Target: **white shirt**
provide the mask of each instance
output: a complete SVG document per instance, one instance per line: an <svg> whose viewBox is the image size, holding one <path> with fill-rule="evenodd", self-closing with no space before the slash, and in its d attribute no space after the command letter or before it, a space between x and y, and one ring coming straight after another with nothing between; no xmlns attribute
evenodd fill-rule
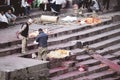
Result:
<svg viewBox="0 0 120 80"><path fill-rule="evenodd" d="M40 3L48 3L48 0L40 0Z"/></svg>
<svg viewBox="0 0 120 80"><path fill-rule="evenodd" d="M0 12L0 20L1 22L5 22L8 23L7 17L3 14L3 16Z"/></svg>
<svg viewBox="0 0 120 80"><path fill-rule="evenodd" d="M52 0L51 3L54 3L55 1L55 4L62 4L66 3L66 0Z"/></svg>
<svg viewBox="0 0 120 80"><path fill-rule="evenodd" d="M30 5L26 2L28 1L22 0L21 5L21 7L26 7Z"/></svg>
<svg viewBox="0 0 120 80"><path fill-rule="evenodd" d="M99 6L97 1L96 0L92 0L96 3L92 6L96 8L96 10L99 10Z"/></svg>
<svg viewBox="0 0 120 80"><path fill-rule="evenodd" d="M10 5L10 0L7 0L7 5Z"/></svg>

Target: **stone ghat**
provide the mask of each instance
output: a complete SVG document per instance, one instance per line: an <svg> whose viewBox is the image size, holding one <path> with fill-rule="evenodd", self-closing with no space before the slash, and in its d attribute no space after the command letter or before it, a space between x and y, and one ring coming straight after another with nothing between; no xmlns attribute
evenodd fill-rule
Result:
<svg viewBox="0 0 120 80"><path fill-rule="evenodd" d="M102 23L97 24L96 27L88 25L83 25L72 27L74 26L64 26L64 24L61 28L61 26L53 26L55 27L49 26L45 26L46 28L49 27L48 29L52 32L54 32L49 35L49 37L48 44L50 48L54 47L54 46L57 48L60 48L58 47L56 47L57 45L58 46L58 44L64 43L68 42L68 41L72 43L72 40L74 43L74 40L78 40L84 37L88 37L89 34L93 33L95 34L92 35L96 34L97 30L96 32L94 31L90 31L92 32L90 33L91 32L85 33L86 31L87 30L91 29L92 30L92 28L98 28L98 29L100 32L99 27L101 27L101 26L106 24L106 25L110 23L111 21L111 19L106 19L102 21ZM8 42L4 43L1 43L0 46L0 55L3 56L4 56L16 53L20 53L21 47L21 40L16 40ZM28 50L32 50L37 48L36 44L33 44L34 39L30 38L32 39L29 39L28 44ZM81 34L82 32L83 31L84 34ZM115 24L116 28L117 27L116 25L118 24ZM31 53L33 52L31 51L30 51Z"/></svg>
<svg viewBox="0 0 120 80"><path fill-rule="evenodd" d="M87 80L119 80L120 78L119 74L115 71L109 67L110 66L98 60L91 56L91 52L96 52L101 55L105 58L108 59L116 64L120 65L120 53L120 29L120 25L119 21L114 22L111 18L106 20L105 20L101 23L97 25L92 26L90 25L80 25L72 27L74 26L72 25L67 27L67 28L63 26L45 26L46 27L50 27L51 29L52 30L57 31L50 35L49 36L48 47L49 51L57 49L65 49L70 50L75 54L68 57L61 59L48 59L49 63L36 60L37 59L31 59L31 55L32 53L36 53L37 55L37 45L33 44L34 39L30 39L29 41L28 48L28 54L24 55L23 56L20 52L21 47L20 44L20 40L15 40L8 43L10 44L4 43L0 45L7 45L5 46L0 48L0 56L1 54L0 62L1 66L0 67L1 74L0 75L4 75L0 80L9 80L10 76L12 80ZM79 69L81 65L85 65L88 69L85 71L81 72ZM21 74L24 72L26 74ZM15 75L14 76L15 73L19 73ZM5 57L2 56L7 56ZM6 70L8 69L9 71ZM45 76L42 75L44 74Z"/></svg>

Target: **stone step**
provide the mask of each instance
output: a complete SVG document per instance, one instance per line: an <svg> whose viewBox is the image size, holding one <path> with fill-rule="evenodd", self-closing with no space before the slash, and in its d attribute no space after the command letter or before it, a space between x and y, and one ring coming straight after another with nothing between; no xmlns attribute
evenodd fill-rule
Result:
<svg viewBox="0 0 120 80"><path fill-rule="evenodd" d="M16 40L3 43L0 43L0 49L13 46L15 45L18 46L21 44L21 40L19 39ZM30 38L29 37L28 44L34 41L34 38Z"/></svg>
<svg viewBox="0 0 120 80"><path fill-rule="evenodd" d="M50 77L50 80L73 80L75 76L79 75L81 73L78 71L73 71L65 74L59 75L61 76Z"/></svg>
<svg viewBox="0 0 120 80"><path fill-rule="evenodd" d="M61 67L62 66L63 67L62 63L63 65L63 62L66 62L68 60L66 58L62 58L58 59L54 58L55 59L48 59L49 63L50 61L49 68L52 69L57 67ZM69 56L68 56L69 58L71 57ZM71 58L71 60L72 60L72 59ZM69 64L68 65L69 67ZM64 65L64 67L65 67L65 66Z"/></svg>
<svg viewBox="0 0 120 80"><path fill-rule="evenodd" d="M78 46L77 42L76 42L68 41L70 42L58 44L50 46L48 46L49 51L50 50L61 49L65 49L69 50L77 48ZM82 44L79 45L82 46Z"/></svg>
<svg viewBox="0 0 120 80"><path fill-rule="evenodd" d="M21 45L16 45L18 46L11 46L10 48L0 49L0 56L5 56L18 53L21 53ZM27 49L30 50L38 48L37 47L37 45L35 44L28 44L28 45Z"/></svg>
<svg viewBox="0 0 120 80"><path fill-rule="evenodd" d="M75 67L75 63L73 61L65 61L65 64L67 62L68 62L67 65L67 67L64 63L63 61L62 65L61 63L61 67L57 67L52 69L50 69L49 73L50 73L49 77L57 76L70 72L74 71L78 68ZM71 65L71 63L72 63L72 64Z"/></svg>
<svg viewBox="0 0 120 80"><path fill-rule="evenodd" d="M120 80L120 79L119 75L118 77L115 77L117 76L113 77L102 79L103 80Z"/></svg>
<svg viewBox="0 0 120 80"><path fill-rule="evenodd" d="M49 50L55 50L55 49L67 49L70 50L78 47L78 43L75 42L69 42L64 44L59 44L60 45L48 46L48 48ZM14 53L20 52L21 47L19 46L16 47L16 46L9 48L2 49L0 50L0 54L3 55L2 53L4 53L4 55L13 54ZM119 42L119 36L114 38L114 39L113 38L112 39L106 40L95 44L93 44L89 46L94 46L94 45L98 45L99 47L103 47L103 46L106 47L104 46L106 41L106 44L109 45L110 43L116 43L116 42ZM29 44L28 49L30 50L30 49L35 49L36 46L35 44ZM79 45L81 45L80 43ZM117 41L114 40L117 40ZM108 43L108 42L110 42ZM16 51L18 51L16 52ZM114 42L113 41L114 41ZM100 43L100 44L99 43ZM98 44L99 44L99 45ZM100 46L99 45L100 45Z"/></svg>
<svg viewBox="0 0 120 80"><path fill-rule="evenodd" d="M63 67L60 67L54 71L58 71L58 74L60 74L61 73L62 74L65 70L67 73L66 68ZM53 73L51 74L51 77L55 76L55 73ZM60 71L59 71L60 69L63 70L63 71L60 72ZM70 68L73 69L73 68ZM62 69L61 69L62 68ZM75 68L76 69L76 68ZM53 70L54 70L54 69Z"/></svg>
<svg viewBox="0 0 120 80"><path fill-rule="evenodd" d="M119 63L120 61L119 59L115 59L117 60L113 60L113 62L119 65L120 65Z"/></svg>
<svg viewBox="0 0 120 80"><path fill-rule="evenodd" d="M120 50L120 43L113 45L102 49L100 50L96 50L96 52L102 55L109 54L111 54Z"/></svg>
<svg viewBox="0 0 120 80"><path fill-rule="evenodd" d="M117 59L120 59L120 51L117 51L117 52L110 54L119 58Z"/></svg>
<svg viewBox="0 0 120 80"><path fill-rule="evenodd" d="M112 38L119 35L120 33L120 29L115 29L117 30L113 30L108 32L103 33L93 36L92 36L85 38L79 40L82 42L83 46L89 45L95 43L102 41L107 39Z"/></svg>
<svg viewBox="0 0 120 80"><path fill-rule="evenodd" d="M17 45L21 44L21 40L14 40L16 41L12 41L4 43L0 43L0 50L2 48L11 47L13 45Z"/></svg>
<svg viewBox="0 0 120 80"><path fill-rule="evenodd" d="M13 45L13 43L12 45L9 41L9 43L5 43L10 46ZM20 41L16 41L16 44L19 43L20 43ZM20 47L19 50L17 48L17 52L18 51L20 51ZM33 39L30 40L33 41ZM17 45L18 47L19 45L20 44ZM5 52L7 50L6 48ZM16 47L15 45L14 47ZM14 52L13 50L12 52ZM2 46L2 45L1 44L1 46ZM10 49L10 48L9 47L9 49ZM3 50L4 52L4 49ZM9 52L8 51L8 53L9 53Z"/></svg>
<svg viewBox="0 0 120 80"><path fill-rule="evenodd" d="M115 72L111 70L105 70L107 71L103 71L98 73L93 73L87 76L81 77L77 79L74 80L103 80L104 78L108 78L108 77L116 75L116 72Z"/></svg>
<svg viewBox="0 0 120 80"><path fill-rule="evenodd" d="M76 63L76 61L69 61L71 60L62 62L61 66L66 67L74 67Z"/></svg>
<svg viewBox="0 0 120 80"><path fill-rule="evenodd" d="M85 61L89 59L92 59L92 57L88 55L84 55L86 54L82 55L76 56L76 60L80 62L83 61Z"/></svg>
<svg viewBox="0 0 120 80"><path fill-rule="evenodd" d="M78 54L80 55L76 56L76 60L80 62L89 60L93 58L91 56L84 53L85 54ZM110 54L108 53L102 56L104 57L111 60L120 59L120 57L119 50L118 52ZM84 63L85 62L83 62L83 63Z"/></svg>
<svg viewBox="0 0 120 80"><path fill-rule="evenodd" d="M101 49L105 49L103 48L114 45L120 43L120 36L119 36L106 40L93 44L89 45L89 47L97 50Z"/></svg>
<svg viewBox="0 0 120 80"><path fill-rule="evenodd" d="M58 27L62 27L60 28L55 30L55 32L52 32L50 36L48 37L57 37L62 36L66 34L67 35L81 31L89 29L95 27L95 26L98 27L101 25L101 26L106 25L111 23L111 19L105 19L101 21L102 22L95 25L86 25L88 24L80 25L57 25L57 29ZM56 27L56 25L54 26L53 24L51 28L53 28L52 31L54 28L52 27ZM48 26L48 28L49 28L49 27ZM68 29L68 27L69 27L69 28Z"/></svg>
<svg viewBox="0 0 120 80"><path fill-rule="evenodd" d="M105 40L98 43L92 44L90 45L90 47L94 46L93 49L96 45L98 45L98 48L103 48L103 45L104 47L107 47L107 46L113 45L113 44L118 43L120 42L120 36L115 37L107 40ZM56 48L56 49L58 48L59 49L59 48L63 48L62 46L64 46L64 48L67 47L69 45L70 46L71 45L71 48L68 49L71 49L73 45L77 44L76 46L74 46L74 48L78 47L78 46L82 47L82 45L81 45L82 43L80 42L80 44L78 45L78 41L71 41L63 44L57 44L57 45L49 46L49 49L55 49ZM104 46L105 44L106 46ZM106 44L105 43L106 43Z"/></svg>
<svg viewBox="0 0 120 80"><path fill-rule="evenodd" d="M66 67L59 67L51 69L49 71L50 74L49 77L58 76L66 72L68 72L68 68Z"/></svg>
<svg viewBox="0 0 120 80"><path fill-rule="evenodd" d="M87 60L76 63L76 65L78 68L81 64L82 65L92 66L100 64L101 62L95 59L90 59L88 60Z"/></svg>
<svg viewBox="0 0 120 80"><path fill-rule="evenodd" d="M113 60L117 59L117 57L109 54L105 55L103 57L108 59Z"/></svg>
<svg viewBox="0 0 120 80"><path fill-rule="evenodd" d="M64 58L59 58L58 60L57 58L47 58L47 61L49 61L49 67L50 69L53 69L53 68L60 67L62 66L63 67L64 65L68 67L70 67L73 66L75 64L75 61L74 61L76 57L76 55L73 54L72 55L70 55ZM34 49L34 50L29 50L29 51L28 50L26 54L16 53L20 55L15 55L19 57L23 57L23 58L29 58L29 59L32 59L32 55L34 53L35 54L38 55L38 50L37 49ZM33 59L37 59L37 58L33 58ZM67 62L65 63L65 62ZM72 61L73 60L73 61ZM62 65L63 64L63 65Z"/></svg>
<svg viewBox="0 0 120 80"><path fill-rule="evenodd" d="M29 50L25 53L27 54L18 53L9 55L7 56L14 57L19 57L28 58L32 58L32 54L34 53L37 54L38 50L36 49L31 49L33 50ZM78 51L79 50L80 51L81 50L80 54L81 52L83 55L84 51L85 50L78 49L74 49L72 50L71 50L73 54L65 58L61 59L56 59L55 61L55 59L52 61L51 59L52 64L57 63L55 62L54 61L60 62L61 60L62 62L66 60L75 60L76 55L76 53L77 55L76 50ZM54 64L53 66L55 66ZM73 53L73 51L74 51L74 52ZM49 61L50 61L50 60L49 59ZM60 64L61 66L61 63Z"/></svg>
<svg viewBox="0 0 120 80"><path fill-rule="evenodd" d="M97 72L103 71L108 69L109 67L105 65L101 66L97 65L95 66L90 67L89 66L88 71L81 72L78 70L64 74L63 74L59 76L51 77L50 80L73 80L80 77L84 76L88 76L86 75L91 74ZM80 79L79 78L79 80L80 80Z"/></svg>
<svg viewBox="0 0 120 80"><path fill-rule="evenodd" d="M79 55L83 55L87 52L86 51L83 47L82 49L79 48L74 48L76 49L72 49L71 51L74 55L79 56Z"/></svg>
<svg viewBox="0 0 120 80"><path fill-rule="evenodd" d="M80 61L75 65L78 67L81 65L86 65L90 67L91 66L97 65L100 64L105 64L100 61L95 59L87 59L89 60ZM109 54L107 55L102 56L107 59L109 59L114 62L118 64L119 61L116 56L114 56Z"/></svg>
<svg viewBox="0 0 120 80"><path fill-rule="evenodd" d="M56 37L52 39L50 39L48 40L49 44L49 45L56 44L65 43L72 40L77 40L87 37L96 35L102 33L107 32L112 30L117 29L119 28L119 24L112 24L108 25L102 26L92 28L87 30L80 31L76 33L71 34L58 37ZM113 26L114 26L114 27L113 28Z"/></svg>
<svg viewBox="0 0 120 80"><path fill-rule="evenodd" d="M70 26L68 25L68 27L64 27L64 25L63 26L59 26L59 25L56 26L56 25L51 25L51 26L48 26L48 29L50 29L50 32L53 32L49 36L51 38L52 36L53 38L56 37L56 35L59 35L60 36L60 35L69 34L74 32L77 32L82 30L89 29L89 28L92 28L92 26L89 26L89 25L81 25L81 26L76 26L76 27ZM18 40L10 41L10 42L4 42L4 43L0 43L0 48L11 47L13 45L21 44L21 40L18 39ZM102 20L102 23L98 24L99 25L109 24L111 22L111 19ZM30 39L28 40L29 42L33 42L34 39ZM68 27L69 27L69 28Z"/></svg>

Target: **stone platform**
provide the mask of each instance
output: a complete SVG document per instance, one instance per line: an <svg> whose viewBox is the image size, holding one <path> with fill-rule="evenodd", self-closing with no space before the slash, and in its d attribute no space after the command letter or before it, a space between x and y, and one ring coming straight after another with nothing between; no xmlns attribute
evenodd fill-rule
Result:
<svg viewBox="0 0 120 80"><path fill-rule="evenodd" d="M49 75L48 70L49 72L48 67L48 62L46 61L42 61L30 59L23 58L17 57L2 57L4 58L0 58L0 80L41 80L41 78L44 78L48 76Z"/></svg>

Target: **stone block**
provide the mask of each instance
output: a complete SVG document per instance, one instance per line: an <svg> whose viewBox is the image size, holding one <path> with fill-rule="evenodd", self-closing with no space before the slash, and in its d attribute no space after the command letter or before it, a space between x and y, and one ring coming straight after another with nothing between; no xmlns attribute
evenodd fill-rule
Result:
<svg viewBox="0 0 120 80"><path fill-rule="evenodd" d="M113 22L120 21L120 15L116 15L112 17L112 20Z"/></svg>
<svg viewBox="0 0 120 80"><path fill-rule="evenodd" d="M62 61L62 66L67 67L74 67L76 62L77 61L64 61L63 63Z"/></svg>
<svg viewBox="0 0 120 80"><path fill-rule="evenodd" d="M42 77L44 80L47 80L47 78L49 75L49 69L47 67L48 61L42 61L31 59L22 58L18 57L7 57L3 58L0 58L0 80L41 80Z"/></svg>

